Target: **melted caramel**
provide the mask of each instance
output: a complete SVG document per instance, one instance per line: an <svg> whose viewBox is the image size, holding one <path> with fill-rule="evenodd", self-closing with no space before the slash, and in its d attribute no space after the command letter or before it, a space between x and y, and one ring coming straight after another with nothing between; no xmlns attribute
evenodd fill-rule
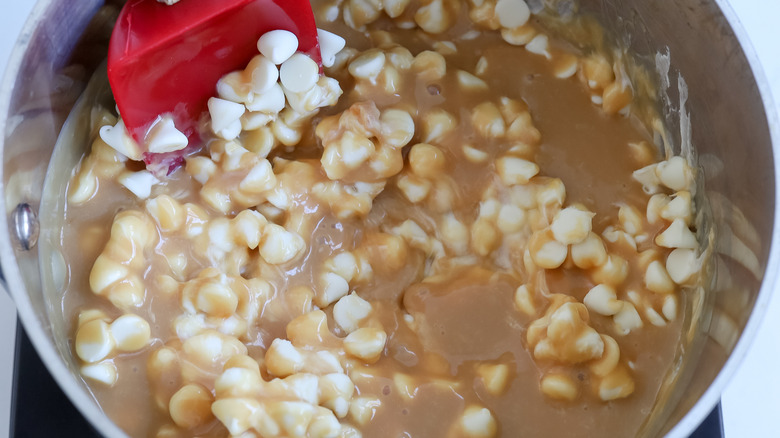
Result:
<svg viewBox="0 0 780 438"><path fill-rule="evenodd" d="M435 437L456 434L451 427L466 406L474 404L486 407L496 416L499 436L549 437L634 436L651 410L662 380L671 366L680 331L680 318L662 328L647 324L625 336L616 333L611 319L591 312L590 323L599 332L615 337L621 348L621 360L630 367L637 388L626 398L603 403L587 389L591 384L586 365L566 367L537 362L529 351L525 333L533 318L518 311L513 303L515 290L530 280L521 267L523 247L508 248L509 265L491 257L478 258L473 266L457 266L434 278L425 278L426 258L421 251L410 248L402 267L393 270L374 265L374 278L351 289L371 303L388 337L384 353L376 364L355 367L351 372L358 396L372 396L382 401L372 420L361 429L365 436ZM479 104L505 96L525 103L542 138L530 157L541 169L540 176L560 178L566 186L566 205L580 203L595 214L592 231L599 234L616 222L619 205L633 205L643 212L648 197L630 175L641 166L629 156L626 144L650 139L630 118L607 115L590 101L587 89L575 78L561 80L552 76L550 63L543 57L504 43L496 33L484 31L473 41L454 38L473 28L464 17L440 39L453 39L458 53L446 55L447 69L471 71L482 56L489 66L483 77L489 90L476 93L460 92L452 75L434 83L412 75L398 94L368 96L379 108L396 107L412 108L417 131L410 145L421 142L420 123L425 114L435 108L445 109L458 120L457 128L435 144L446 154L446 172L456 190L451 213L473 222L485 189L495 180L494 160L506 150L506 143L481 138L469 122L469 111ZM431 230L440 214L428 206L412 205L397 188L394 176L375 200L366 218L339 219L308 193L294 201L315 218L304 257L270 271L253 253L244 277L261 276L273 285L273 294L245 341L251 357L260 359L275 338L285 338L285 325L303 311L284 304L282 314L269 315L273 300L281 302L292 287L313 284L320 265L336 252L358 248L373 232L386 231L411 218ZM172 376L159 387L151 388L146 376L146 363L151 352L178 339L171 321L182 312L180 298L157 291L153 278L168 271L163 249L177 248L187 256L186 278L194 278L209 262L193 252L186 238L163 239L150 256L144 276L147 289L145 304L135 312L150 322L153 342L143 351L115 356L119 379L113 387L90 385L103 410L121 427L133 436L153 436L161 425L171 424L165 404L157 406L154 394L173 394L181 385L180 376ZM68 208L62 243L70 274L62 306L75 332L75 315L84 308L100 308L112 319L122 312L89 291L88 272L108 239L112 217L122 209L140 208L141 203L112 180L101 180L99 193L88 205ZM300 144L293 149L277 148L271 155L318 164L322 149L313 129L324 117L342 112L355 102L354 80L344 72L336 76L345 94L335 107L322 109L305 131ZM581 270L567 266L545 272L546 293L567 294L580 301L595 283ZM585 388L575 402L552 401L539 391L540 377L552 369L562 370ZM199 184L181 169L154 191L168 193L183 203L204 204L198 195ZM375 29L392 29L394 41L415 53L432 48L433 37L410 30L396 30L383 18L370 26ZM480 364L508 364L510 381L500 396L489 393L475 371ZM620 291L641 288L643 271L626 245L607 243L607 250L629 260L629 276ZM364 50L373 44L367 37L337 23L328 29L347 38L349 46ZM468 142L489 154L486 165L465 160L460 148ZM216 420L183 434L226 436L227 432ZM406 399L396 377L400 372L418 382ZM325 309L332 323L332 308ZM212 218L221 215L209 209ZM413 326L404 320L413 317Z"/></svg>

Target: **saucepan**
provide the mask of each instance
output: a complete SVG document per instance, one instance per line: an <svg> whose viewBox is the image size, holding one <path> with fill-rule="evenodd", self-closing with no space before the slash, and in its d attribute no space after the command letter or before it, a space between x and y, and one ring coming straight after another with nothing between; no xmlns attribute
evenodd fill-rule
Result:
<svg viewBox="0 0 780 438"><path fill-rule="evenodd" d="M713 256L705 293L692 302L698 319L684 335L694 341L682 355L676 380L652 416L651 435L687 436L715 406L723 389L749 347L777 283L777 270L769 268L780 264L780 231L777 210L780 127L771 100L768 86L746 36L725 0L679 0L673 3L663 0L583 0L556 2L560 12L590 14L599 20L618 44L628 48L655 83L665 123L661 133L666 144L696 163L701 172L701 187L714 238L710 243ZM101 410L80 377L70 347L57 293L46 286L42 273L68 269L56 255L47 254L38 241L44 182L54 146L67 117L91 75L105 57L107 38L121 2L94 0L42 0L37 3L14 50L0 89L0 154L2 158L0 233L0 253L5 286L14 298L22 324L46 366L73 403L98 431L107 436L125 435ZM528 2L538 7L541 0Z"/></svg>

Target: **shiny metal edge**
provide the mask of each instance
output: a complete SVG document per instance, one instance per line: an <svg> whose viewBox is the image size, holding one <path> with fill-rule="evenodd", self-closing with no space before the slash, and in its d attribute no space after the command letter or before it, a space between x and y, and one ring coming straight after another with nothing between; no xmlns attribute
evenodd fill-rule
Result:
<svg viewBox="0 0 780 438"><path fill-rule="evenodd" d="M778 270L772 267L780 266L780 199L775 199L774 216L769 256L759 291L748 320L735 347L713 381L695 404L671 430L667 433L666 437L675 438L686 438L694 431L717 405L725 388L746 356L764 319L772 294L780 288L778 284ZM714 0L732 29L749 64L763 102L772 147L774 167L774 178L776 198L780 195L780 121L770 85L761 63L750 39L737 15L727 0Z"/></svg>
<svg viewBox="0 0 780 438"><path fill-rule="evenodd" d="M0 264L7 288L13 298L19 318L33 345L47 369L59 386L84 417L103 435L113 437L125 437L128 436L105 415L93 399L77 382L43 329L43 321L39 321L33 309L24 285L11 243L12 239L8 232L9 228L8 217L0 213L0 233L5 233L5 238L0 239ZM0 163L3 163L5 137L13 88L33 33L54 0L39 0L33 8L11 53L0 87ZM3 166L0 165L0 193L4 193ZM0 211L5 211L5 197L0 195Z"/></svg>

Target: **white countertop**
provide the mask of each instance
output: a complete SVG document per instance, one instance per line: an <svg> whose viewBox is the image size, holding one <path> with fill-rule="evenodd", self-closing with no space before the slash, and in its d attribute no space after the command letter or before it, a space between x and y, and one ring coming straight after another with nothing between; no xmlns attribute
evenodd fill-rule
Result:
<svg viewBox="0 0 780 438"><path fill-rule="evenodd" d="M777 423L780 412L780 379L776 375L780 357L780 294L776 294L770 304L760 330L740 368L723 394L724 425L727 438L780 436ZM777 21L780 16L780 0L729 0L749 35L773 90L776 106L780 112L780 28ZM0 71L4 70L13 44L33 6L34 1L15 1L4 4L0 16ZM0 355L0 437L7 436L10 409L12 354ZM16 320L12 302L4 293L0 292L0 351L13 351Z"/></svg>

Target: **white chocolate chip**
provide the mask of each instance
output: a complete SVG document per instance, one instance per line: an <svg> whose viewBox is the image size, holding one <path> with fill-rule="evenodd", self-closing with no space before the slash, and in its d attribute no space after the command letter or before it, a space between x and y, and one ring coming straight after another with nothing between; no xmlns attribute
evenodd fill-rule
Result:
<svg viewBox="0 0 780 438"><path fill-rule="evenodd" d="M528 6L524 0L498 0L495 7L495 13L502 27L512 29L522 26L527 23L530 17L530 11Z"/></svg>
<svg viewBox="0 0 780 438"><path fill-rule="evenodd" d="M85 365L81 367L80 371L81 375L88 378L102 383L111 386L116 382L118 376L116 367L111 361L101 362L101 363Z"/></svg>
<svg viewBox="0 0 780 438"><path fill-rule="evenodd" d="M126 314L116 319L110 326L111 333L116 343L116 348L121 351L133 352L139 350L148 344L151 332L148 322L139 316L131 314Z"/></svg>
<svg viewBox="0 0 780 438"><path fill-rule="evenodd" d="M667 322L655 309L651 307L647 307L645 310L645 317L652 325L660 327L666 326Z"/></svg>
<svg viewBox="0 0 780 438"><path fill-rule="evenodd" d="M447 213L442 219L440 226L442 240L446 247L457 254L464 254L468 250L469 238L469 232L468 227L456 218L452 213Z"/></svg>
<svg viewBox="0 0 780 438"><path fill-rule="evenodd" d="M536 306L534 302L533 295L531 291L527 285L521 285L516 289L514 297L514 301L517 308L524 313L530 316L534 316L536 313Z"/></svg>
<svg viewBox="0 0 780 438"><path fill-rule="evenodd" d="M537 265L545 269L555 269L563 264L568 254L568 247L554 239L551 232L538 232L534 234L529 242L529 247L532 260Z"/></svg>
<svg viewBox="0 0 780 438"><path fill-rule="evenodd" d="M605 283L614 286L620 285L626 278L628 274L628 262L620 256L614 254L608 256L606 262L594 270L592 273L594 281L601 283Z"/></svg>
<svg viewBox="0 0 780 438"><path fill-rule="evenodd" d="M216 283L210 283L200 288L197 297L197 309L203 312L210 316L224 317L229 317L235 313L238 303L238 298L232 290L224 284Z"/></svg>
<svg viewBox="0 0 780 438"><path fill-rule="evenodd" d="M135 172L124 172L118 177L117 181L129 190L140 199L145 199L150 196L152 187L160 182L152 173L146 170Z"/></svg>
<svg viewBox="0 0 780 438"><path fill-rule="evenodd" d="M186 136L176 128L174 121L170 116L165 116L156 122L149 131L147 138L149 152L156 153L163 153L177 151L185 148L188 144L188 140Z"/></svg>
<svg viewBox="0 0 780 438"><path fill-rule="evenodd" d="M80 359L86 362L93 363L101 361L109 355L113 349L115 345L109 326L104 320L96 319L83 324L77 331L75 342L75 349L77 354Z"/></svg>
<svg viewBox="0 0 780 438"><path fill-rule="evenodd" d="M676 318L677 314L677 300L676 296L672 295L668 295L664 297L662 308L662 312L664 316L668 321L672 321Z"/></svg>
<svg viewBox="0 0 780 438"><path fill-rule="evenodd" d="M660 246L668 248L682 248L695 249L698 247L698 243L695 234L690 230L682 219L675 219L670 226L656 237L655 242Z"/></svg>
<svg viewBox="0 0 780 438"><path fill-rule="evenodd" d="M101 127L99 131L99 135L104 142L119 153L133 160L140 161L143 157L143 152L139 146L127 131L123 120L119 119L115 126L106 125Z"/></svg>
<svg viewBox="0 0 780 438"><path fill-rule="evenodd" d="M318 401L318 390L319 380L317 376L311 374L299 373L301 374L296 374L285 379L285 383L289 384L295 395L302 400L316 405Z"/></svg>
<svg viewBox="0 0 780 438"><path fill-rule="evenodd" d="M659 162L655 170L656 174L661 183L673 190L678 191L690 189L693 181L693 172L686 159L680 156L675 156L666 161Z"/></svg>
<svg viewBox="0 0 780 438"><path fill-rule="evenodd" d="M358 329L347 336L344 340L344 348L347 353L358 358L367 363L372 363L379 359L384 349L387 337L385 332L380 329L372 327L368 327Z"/></svg>
<svg viewBox="0 0 780 438"><path fill-rule="evenodd" d="M673 293L675 289L675 285L663 264L659 260L654 260L647 267L644 280L646 287L653 292L665 294Z"/></svg>
<svg viewBox="0 0 780 438"><path fill-rule="evenodd" d="M384 52L374 51L372 52L367 52L354 59L349 65L348 70L351 75L356 78L374 81L384 67L386 59Z"/></svg>
<svg viewBox="0 0 780 438"><path fill-rule="evenodd" d="M295 34L286 30L275 30L264 33L258 40L257 45L258 51L276 65L282 64L286 61L295 53L298 48L299 43Z"/></svg>
<svg viewBox="0 0 780 438"><path fill-rule="evenodd" d="M445 55L451 55L457 53L457 47L453 42L449 41L436 41L433 45L434 50L438 53Z"/></svg>
<svg viewBox="0 0 780 438"><path fill-rule="evenodd" d="M397 392L404 400L408 402L415 398L419 390L412 377L407 374L401 373L395 373L393 376L393 381L395 388Z"/></svg>
<svg viewBox="0 0 780 438"><path fill-rule="evenodd" d="M621 301L617 299L616 292L613 287L605 284L600 284L593 287L586 295L583 300L583 302L589 310L599 314L607 316L616 314L621 310L622 306Z"/></svg>
<svg viewBox="0 0 780 438"><path fill-rule="evenodd" d="M289 340L277 338L271 344L265 355L266 365L269 373L280 376L285 376L297 373L302 369L305 364L303 354L297 349L292 344Z"/></svg>
<svg viewBox="0 0 780 438"><path fill-rule="evenodd" d="M319 68L315 61L305 54L300 53L296 53L283 63L280 68L280 80L282 84L286 89L296 93L300 93L310 90L317 82L319 78Z"/></svg>
<svg viewBox="0 0 780 438"><path fill-rule="evenodd" d="M573 76L577 73L579 65L579 61L578 57L574 55L568 54L561 59L557 61L556 67L554 71L555 76L560 79L565 79L569 78Z"/></svg>
<svg viewBox="0 0 780 438"><path fill-rule="evenodd" d="M471 162L476 164L480 164L485 162L488 160L489 156L487 152L477 149L474 146L465 144L462 149L464 156Z"/></svg>
<svg viewBox="0 0 780 438"><path fill-rule="evenodd" d="M396 147L402 147L408 144L414 136L415 129L414 120L407 111L395 109L389 109L382 112L380 117L380 121L382 125L380 138L387 144Z"/></svg>
<svg viewBox="0 0 780 438"><path fill-rule="evenodd" d="M473 438L489 438L495 435L497 427L495 419L490 411L486 408L473 405L466 408L459 421L462 432L466 437Z"/></svg>
<svg viewBox="0 0 780 438"><path fill-rule="evenodd" d="M481 57L480 57L476 65L475 70L475 74L479 76L482 76L486 74L488 69L488 59L483 56Z"/></svg>
<svg viewBox="0 0 780 438"><path fill-rule="evenodd" d="M268 263L275 264L280 264L288 262L298 256L305 247L305 243L300 235L290 232L277 224L268 224L264 230L262 242L259 247L260 254Z"/></svg>
<svg viewBox="0 0 780 438"><path fill-rule="evenodd" d="M616 330L619 334L624 335L628 334L631 331L641 328L643 325L641 318L634 305L626 301L623 300L621 309L613 318Z"/></svg>
<svg viewBox="0 0 780 438"><path fill-rule="evenodd" d="M687 191L678 191L675 195L660 211L660 217L668 221L672 221L676 219L682 219L688 224L692 221L693 211L691 194Z"/></svg>
<svg viewBox="0 0 780 438"><path fill-rule="evenodd" d="M256 130L267 125L274 120L273 116L267 113L263 112L258 112L248 111L244 113L241 119L242 129L248 131Z"/></svg>
<svg viewBox="0 0 780 438"><path fill-rule="evenodd" d="M218 96L223 99L238 103L246 102L248 96L251 92L250 88L244 82L243 72L239 71L234 71L225 75L218 80L216 88Z"/></svg>
<svg viewBox="0 0 780 438"><path fill-rule="evenodd" d="M339 275L349 282L358 274L358 261L354 254L350 252L343 252L326 261L325 266L328 271L337 273Z"/></svg>
<svg viewBox="0 0 780 438"><path fill-rule="evenodd" d="M528 183L529 179L539 173L539 166L535 163L518 157L506 156L496 160L496 165L497 171L503 183L509 186Z"/></svg>
<svg viewBox="0 0 780 438"><path fill-rule="evenodd" d="M559 373L553 373L545 375L541 380L540 387L542 393L551 398L559 400L572 401L576 399L579 393L578 388L570 377Z"/></svg>
<svg viewBox="0 0 780 438"><path fill-rule="evenodd" d="M351 333L358 329L360 322L366 318L370 313L372 309L372 305L353 292L339 299L333 307L333 316L336 323L347 333Z"/></svg>
<svg viewBox="0 0 780 438"><path fill-rule="evenodd" d="M251 97L251 101L246 101L246 107L249 111L273 114L279 113L285 106L285 95L281 86L277 83L270 88L262 94L253 94Z"/></svg>
<svg viewBox="0 0 780 438"><path fill-rule="evenodd" d="M276 84L279 77L279 70L273 62L263 55L256 55L250 62L245 70L250 74L251 91L258 94L266 91Z"/></svg>
<svg viewBox="0 0 780 438"><path fill-rule="evenodd" d="M613 372L603 378L598 386L598 396L603 401L608 401L626 397L634 391L635 385L633 381L624 368L617 367Z"/></svg>
<svg viewBox="0 0 780 438"><path fill-rule="evenodd" d="M239 188L243 190L251 190L259 192L273 189L276 184L276 179L273 173L272 167L269 161L265 159L262 159L255 165L251 169L240 183Z"/></svg>
<svg viewBox="0 0 780 438"><path fill-rule="evenodd" d="M355 389L354 384L348 376L338 373L333 373L320 377L319 384L320 401L321 405L333 411L337 417L342 418L347 415L349 408L349 400L351 399ZM305 428L300 434L294 436L305 436Z"/></svg>
<svg viewBox="0 0 780 438"><path fill-rule="evenodd" d="M620 354L620 348L613 337L601 334L600 337L604 344L603 353L600 358L590 364L589 368L594 375L601 377L607 376L609 374L615 369L619 362Z"/></svg>
<svg viewBox="0 0 780 438"><path fill-rule="evenodd" d="M681 285L686 284L693 278L700 268L696 255L696 251L692 249L678 248L672 251L668 256L666 262L666 269L669 275L674 282Z"/></svg>
<svg viewBox="0 0 780 438"><path fill-rule="evenodd" d="M476 373L487 391L492 395L497 396L501 395L506 389L510 374L509 366L504 363L494 364L482 363L476 367Z"/></svg>
<svg viewBox="0 0 780 438"><path fill-rule="evenodd" d="M639 212L635 207L627 205L620 205L619 210L618 217L623 230L631 236L635 236L643 231L642 219Z"/></svg>
<svg viewBox="0 0 780 438"><path fill-rule="evenodd" d="M344 278L337 274L332 272L326 272L321 275L320 279L322 291L321 299L318 299L319 303L318 303L321 307L325 307L345 296L349 292L350 288L348 283Z"/></svg>
<svg viewBox="0 0 780 438"><path fill-rule="evenodd" d="M344 38L323 29L317 29L318 35L318 39L320 47L322 59L322 63L324 67L331 67L335 63L336 55L339 52L345 47L345 42Z"/></svg>
<svg viewBox="0 0 780 438"><path fill-rule="evenodd" d="M661 193L657 193L650 197L647 204L647 209L646 214L647 220L649 224L654 224L658 222L661 218L660 214L669 203L671 199L666 195Z"/></svg>
<svg viewBox="0 0 780 438"><path fill-rule="evenodd" d="M595 233L591 232L584 240L571 246L571 253L572 259L575 265L582 269L587 269L603 265L607 260L606 248L600 238Z"/></svg>
<svg viewBox="0 0 780 438"><path fill-rule="evenodd" d="M424 200L430 192L432 184L427 180L411 175L402 175L396 183L408 200L414 203L418 203Z"/></svg>
<svg viewBox="0 0 780 438"><path fill-rule="evenodd" d="M547 36L543 34L539 34L534 37L525 47L529 52L540 55L544 56L549 59L551 56L548 50L549 40Z"/></svg>
<svg viewBox="0 0 780 438"><path fill-rule="evenodd" d="M376 410L381 406L381 402L378 398L364 397L357 397L352 399L349 410L351 419L355 421L359 425L364 426L374 417Z"/></svg>
<svg viewBox="0 0 780 438"><path fill-rule="evenodd" d="M211 97L207 103L211 119L212 130L216 133L225 129L235 122L239 121L245 110L244 105L220 98Z"/></svg>
<svg viewBox="0 0 780 438"><path fill-rule="evenodd" d="M631 176L643 186L643 191L648 194L653 194L657 192L661 183L657 175L656 170L658 164L654 163L633 172Z"/></svg>
<svg viewBox="0 0 780 438"><path fill-rule="evenodd" d="M501 29L501 35L506 43L516 46L522 46L528 44L537 34L537 33L533 26L522 26L514 29L505 28Z"/></svg>
<svg viewBox="0 0 780 438"><path fill-rule="evenodd" d="M510 204L506 204L501 206L497 219L496 224L503 234L508 234L518 232L526 222L526 215L524 210L517 206Z"/></svg>
<svg viewBox="0 0 780 438"><path fill-rule="evenodd" d="M566 245L579 243L586 239L591 231L592 225L592 219L595 214L572 207L567 207L556 214L551 225L553 235L557 241Z"/></svg>
<svg viewBox="0 0 780 438"><path fill-rule="evenodd" d="M242 129L242 125L240 120L236 120L229 125L225 128L215 133L221 138L229 141L235 139L239 136Z"/></svg>
<svg viewBox="0 0 780 438"><path fill-rule="evenodd" d="M486 82L470 73L459 69L456 73L459 85L462 90L467 91L476 92L488 90L488 86Z"/></svg>

